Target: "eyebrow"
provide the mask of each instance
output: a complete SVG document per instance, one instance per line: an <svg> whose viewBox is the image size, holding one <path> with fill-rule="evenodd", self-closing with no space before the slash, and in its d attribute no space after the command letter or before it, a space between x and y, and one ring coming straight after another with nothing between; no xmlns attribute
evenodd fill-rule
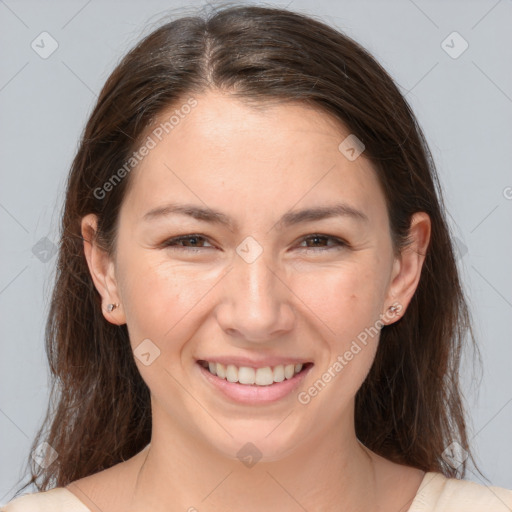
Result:
<svg viewBox="0 0 512 512"><path fill-rule="evenodd" d="M310 208L285 213L275 225L279 229L303 223L321 220L336 217L348 217L360 222L369 222L367 215L361 211L347 204L339 203L334 205ZM226 226L232 230L237 228L236 223L227 215L219 211L210 208L197 206L190 204L178 204L172 203L149 210L142 218L143 221L149 221L158 218L168 216L174 214L186 215L198 220L215 224Z"/></svg>

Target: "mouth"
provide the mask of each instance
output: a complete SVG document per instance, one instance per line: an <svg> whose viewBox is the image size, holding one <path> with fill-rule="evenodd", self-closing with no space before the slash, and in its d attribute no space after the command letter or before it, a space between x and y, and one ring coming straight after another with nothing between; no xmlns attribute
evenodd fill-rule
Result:
<svg viewBox="0 0 512 512"><path fill-rule="evenodd" d="M196 366L209 388L217 392L222 396L240 404L253 405L265 405L291 395L303 381L314 365L312 362L282 364L271 366L254 367L248 366L237 366L233 364L225 364L213 361L197 360Z"/></svg>
<svg viewBox="0 0 512 512"><path fill-rule="evenodd" d="M292 379L298 374L305 371L314 364L310 362L304 363L297 363L281 364L273 366L266 366L257 368L248 366L238 366L231 364L226 365L221 363L202 360L197 360L198 364L209 371L213 375L232 383L238 383L243 385L262 386L268 386L288 380Z"/></svg>

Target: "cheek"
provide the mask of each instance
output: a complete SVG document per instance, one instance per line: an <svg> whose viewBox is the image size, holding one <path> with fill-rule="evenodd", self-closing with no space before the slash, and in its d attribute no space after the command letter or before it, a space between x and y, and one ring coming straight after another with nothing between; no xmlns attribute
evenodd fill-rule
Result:
<svg viewBox="0 0 512 512"><path fill-rule="evenodd" d="M322 393L326 404L345 404L352 399L363 382L373 362L378 345L381 325L382 299L386 281L384 272L377 263L377 259L369 255L366 260L362 258L356 263L326 269L322 272L311 272L296 279L292 288L307 307L307 316L314 323L313 328L317 336L316 342L322 347L319 352L321 356L314 381L314 389L310 389L313 397L326 387L326 393Z"/></svg>
<svg viewBox="0 0 512 512"><path fill-rule="evenodd" d="M170 347L174 353L180 348L177 344L182 339L186 339L187 333L183 330L191 327L190 322L185 321L188 315L197 315L200 310L199 306L202 298L214 279L200 273L196 270L192 271L190 266L186 268L152 256L146 253L138 257L130 257L119 263L122 272L122 293L125 306L127 322L131 342L134 347L142 340L148 338L153 340L163 352L168 352Z"/></svg>
<svg viewBox="0 0 512 512"><path fill-rule="evenodd" d="M308 316L314 315L324 324L325 332L338 343L351 335L355 335L362 329L374 324L380 316L385 287L385 273L379 266L377 258L368 254L352 261L344 262L335 266L314 269L311 267L293 276L290 287L300 300L309 310Z"/></svg>
<svg viewBox="0 0 512 512"><path fill-rule="evenodd" d="M161 397L172 394L175 408L184 408L183 398L179 383L173 376L182 373L182 361L191 361L190 347L187 341L191 339L206 313L202 308L206 301L201 301L207 291L215 283L215 279L198 278L198 271L192 272L190 266L188 269L146 256L125 263L124 270L123 302L126 302L126 315L129 337L139 372L154 396ZM149 361L141 356L150 353Z"/></svg>

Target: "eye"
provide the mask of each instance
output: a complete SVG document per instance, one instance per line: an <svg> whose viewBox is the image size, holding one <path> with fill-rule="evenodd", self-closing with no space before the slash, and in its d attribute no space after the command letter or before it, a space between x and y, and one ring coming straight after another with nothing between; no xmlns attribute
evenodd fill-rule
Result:
<svg viewBox="0 0 512 512"><path fill-rule="evenodd" d="M311 247L307 247L303 248L306 252L310 252L312 250L316 252L319 250L321 251L335 249L339 249L348 246L348 244L339 238L327 235L317 234L312 234L302 239L302 243L306 242L311 241L315 244ZM330 246L326 245L316 245L319 244L327 244L328 242L332 242L335 244Z"/></svg>
<svg viewBox="0 0 512 512"><path fill-rule="evenodd" d="M161 247L168 248L173 250L178 249L184 249L191 252L199 252L203 249L209 248L203 244L209 243L204 236L197 234L189 234L171 238L165 241L161 245ZM312 234L302 239L301 243L306 243L310 242L314 244L313 246L299 247L302 250L306 252L315 252L341 248L349 245L339 238L327 235L319 234ZM330 241L332 245L328 245ZM209 247L214 247L210 244Z"/></svg>
<svg viewBox="0 0 512 512"><path fill-rule="evenodd" d="M173 249L184 249L188 251L195 252L199 252L203 248L207 248L202 246L201 247L201 243L208 243L205 237L195 234L191 234L189 235L185 235L168 239L161 244L162 247ZM181 244L188 244L188 243L192 244L189 246Z"/></svg>

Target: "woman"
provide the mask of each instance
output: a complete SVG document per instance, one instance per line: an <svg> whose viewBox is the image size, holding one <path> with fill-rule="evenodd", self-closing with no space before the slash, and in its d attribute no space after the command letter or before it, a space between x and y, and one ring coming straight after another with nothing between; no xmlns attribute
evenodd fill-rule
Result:
<svg viewBox="0 0 512 512"><path fill-rule="evenodd" d="M56 403L33 445L36 453L31 482L42 492L18 497L3 509L8 512L37 510L98 511L338 510L420 511L447 510L511 510L512 491L463 481L470 452L457 374L464 335L472 328L461 288L434 164L414 115L385 70L354 41L315 19L281 9L237 6L222 9L211 16L182 18L153 31L125 57L107 81L88 122L68 180L57 278L46 332Z"/></svg>

